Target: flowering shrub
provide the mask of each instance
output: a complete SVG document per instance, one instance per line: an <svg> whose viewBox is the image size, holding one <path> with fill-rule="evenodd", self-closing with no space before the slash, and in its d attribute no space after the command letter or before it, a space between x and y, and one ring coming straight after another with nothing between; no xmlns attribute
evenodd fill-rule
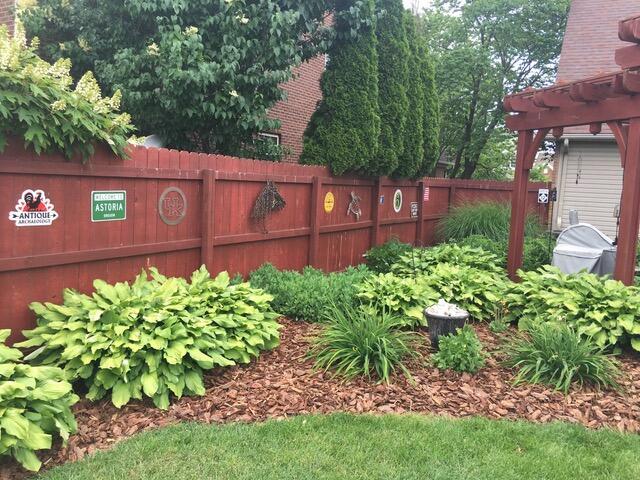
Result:
<svg viewBox="0 0 640 480"><path fill-rule="evenodd" d="M18 23L15 37L11 38L5 27L0 27L0 126L0 152L5 149L9 135L23 138L26 146L30 146L39 154L43 152L61 151L68 159L79 153L85 161L94 151L94 142L107 143L116 155L124 157L128 134L133 130L128 113L119 113L121 94L117 90L112 97L103 97L93 74L89 71L79 80L72 91L71 62L64 58L51 64L39 58L35 52L38 45L37 38L27 45L22 27Z"/></svg>

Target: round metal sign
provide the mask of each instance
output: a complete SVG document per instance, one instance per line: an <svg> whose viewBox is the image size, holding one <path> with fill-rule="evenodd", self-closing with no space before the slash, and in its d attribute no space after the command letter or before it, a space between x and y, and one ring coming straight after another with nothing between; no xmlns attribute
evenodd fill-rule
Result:
<svg viewBox="0 0 640 480"><path fill-rule="evenodd" d="M335 203L335 199L333 193L331 192L327 192L324 199L324 209L326 213L329 213L333 211Z"/></svg>
<svg viewBox="0 0 640 480"><path fill-rule="evenodd" d="M187 212L187 200L185 194L180 188L174 187L167 187L162 193L159 199L158 206L158 210L160 217L165 224L170 225L177 225L183 221Z"/></svg>
<svg viewBox="0 0 640 480"><path fill-rule="evenodd" d="M393 208L396 213L399 213L402 207L403 199L402 191L399 189L397 189L394 194L393 201Z"/></svg>

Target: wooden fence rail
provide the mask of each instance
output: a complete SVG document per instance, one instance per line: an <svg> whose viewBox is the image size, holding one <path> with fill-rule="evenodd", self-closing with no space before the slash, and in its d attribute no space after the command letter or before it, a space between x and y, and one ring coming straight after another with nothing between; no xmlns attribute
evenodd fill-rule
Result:
<svg viewBox="0 0 640 480"><path fill-rule="evenodd" d="M86 164L53 156L41 157L12 145L0 158L0 203L6 211L0 225L0 304L4 309L0 327L14 329L14 339L20 330L33 326L33 318L27 307L31 301L60 302L63 287L89 292L96 277L112 282L132 279L142 268L154 266L167 275L186 276L204 262L212 273L224 270L245 275L267 261L280 268L297 269L310 265L332 272L361 262L364 251L393 237L419 245L436 243L436 225L452 205L483 200L510 201L512 185L507 182L457 180L426 178L416 181L395 181L385 178L332 177L326 168L258 161L161 149L134 148L130 160L119 160L101 150ZM58 216L50 225L19 226L10 217L26 190L42 191ZM125 220L92 221L92 192L126 191ZM253 204L267 180L275 182L287 205L283 210L269 216L263 226L250 219ZM548 185L542 183L529 185L529 207L547 221L547 206L537 204L537 190ZM360 198L361 218L347 212L352 192ZM403 202L394 209L394 196L400 190Z"/></svg>

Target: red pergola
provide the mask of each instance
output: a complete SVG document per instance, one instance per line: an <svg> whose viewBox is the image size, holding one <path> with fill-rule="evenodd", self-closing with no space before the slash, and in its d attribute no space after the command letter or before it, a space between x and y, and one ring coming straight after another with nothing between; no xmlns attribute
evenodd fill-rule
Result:
<svg viewBox="0 0 640 480"><path fill-rule="evenodd" d="M558 139L562 136L564 127L588 125L591 133L596 135L601 132L603 124L607 124L613 133L617 142L624 171L620 215L620 224L614 277L629 285L633 283L635 270L637 242L640 225L640 15L619 22L619 39L635 44L615 51L615 60L622 70L566 84L560 84L536 90L532 89L505 97L506 125L510 130L518 132L517 154L512 206L508 259L508 271L511 278L516 280L516 272L522 265L527 185L534 158L541 144L550 132Z"/></svg>

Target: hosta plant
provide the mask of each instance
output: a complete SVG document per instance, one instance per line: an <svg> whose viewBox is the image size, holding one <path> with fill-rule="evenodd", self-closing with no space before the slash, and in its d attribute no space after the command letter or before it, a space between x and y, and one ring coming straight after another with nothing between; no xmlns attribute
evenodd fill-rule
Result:
<svg viewBox="0 0 640 480"><path fill-rule="evenodd" d="M520 272L521 283L511 284L509 294L505 297L511 321L518 321L520 327L525 328L534 324L552 321L562 321L573 327L580 335L591 338L599 346L615 346L628 343L636 350L640 351L640 290L636 287L629 287L618 281L584 273L568 275L553 267L547 266L532 272Z"/></svg>
<svg viewBox="0 0 640 480"><path fill-rule="evenodd" d="M376 315L369 314L357 308L349 307L345 309L333 308L329 322L321 334L314 341L309 355L316 359L316 367L325 371L331 370L337 375L347 378L363 376L369 379L376 377L379 381L389 383L391 376L396 370L401 370L408 378L412 378L404 363L408 359L418 355L415 347L419 338L414 332L401 330L396 317L387 313Z"/></svg>
<svg viewBox="0 0 640 480"><path fill-rule="evenodd" d="M484 366L486 355L483 350L482 345L475 332L471 326L466 325L462 328L458 328L455 334L444 335L439 337L439 348L438 352L432 355L433 364L440 369L448 369L461 372L475 373Z"/></svg>
<svg viewBox="0 0 640 480"><path fill-rule="evenodd" d="M370 315L377 315L388 312L397 317L397 321L408 327L425 326L426 322L423 313L424 308L438 300L432 292L425 292L421 282L413 278L404 278L391 273L374 275L365 279L358 287L358 297L362 304L362 308Z"/></svg>
<svg viewBox="0 0 640 480"><path fill-rule="evenodd" d="M365 258L367 267L372 271L376 273L388 273L391 269L394 263L396 263L402 255L412 250L411 244L400 242L397 238L393 238L381 245L375 246L366 252L363 256Z"/></svg>
<svg viewBox="0 0 640 480"><path fill-rule="evenodd" d="M271 296L244 283L232 285L225 271L212 280L204 266L192 274L190 283L181 278L168 278L151 269L151 280L143 271L132 284L118 283L111 285L99 280L94 281L95 292L90 296L65 289L63 305L33 303L31 308L37 316L37 328L23 333L28 340L19 344L26 348L37 348L27 357L40 364L61 366L70 380L83 380L88 388L87 397L93 401L109 394L114 405L119 408L131 399L151 398L157 407L167 409L171 393L176 397L204 394L203 371L248 362L263 350L275 347L279 342L277 315L270 307Z"/></svg>
<svg viewBox="0 0 640 480"><path fill-rule="evenodd" d="M573 384L579 385L590 384L598 387L618 389L621 372L618 362L589 339L582 337L566 324L545 323L533 327L526 333L522 333L506 343L502 350L505 356L504 365L519 370L514 379L514 384L531 383L544 383L567 394Z"/></svg>
<svg viewBox="0 0 640 480"><path fill-rule="evenodd" d="M0 455L11 455L28 470L37 471L42 464L34 452L51 448L54 436L59 436L66 442L70 434L75 433L77 426L71 407L79 399L72 391L72 385L65 380L63 370L49 366L33 366L23 363L21 351L4 344L11 330L0 330Z"/></svg>
<svg viewBox="0 0 640 480"><path fill-rule="evenodd" d="M398 260L391 268L392 272L399 275L413 275L430 274L431 270L437 265L442 263L446 263L458 266L478 268L479 269L497 273L504 273L501 259L492 253L481 248L477 248L465 245L461 246L454 243L450 243L427 248L414 249L400 256Z"/></svg>

